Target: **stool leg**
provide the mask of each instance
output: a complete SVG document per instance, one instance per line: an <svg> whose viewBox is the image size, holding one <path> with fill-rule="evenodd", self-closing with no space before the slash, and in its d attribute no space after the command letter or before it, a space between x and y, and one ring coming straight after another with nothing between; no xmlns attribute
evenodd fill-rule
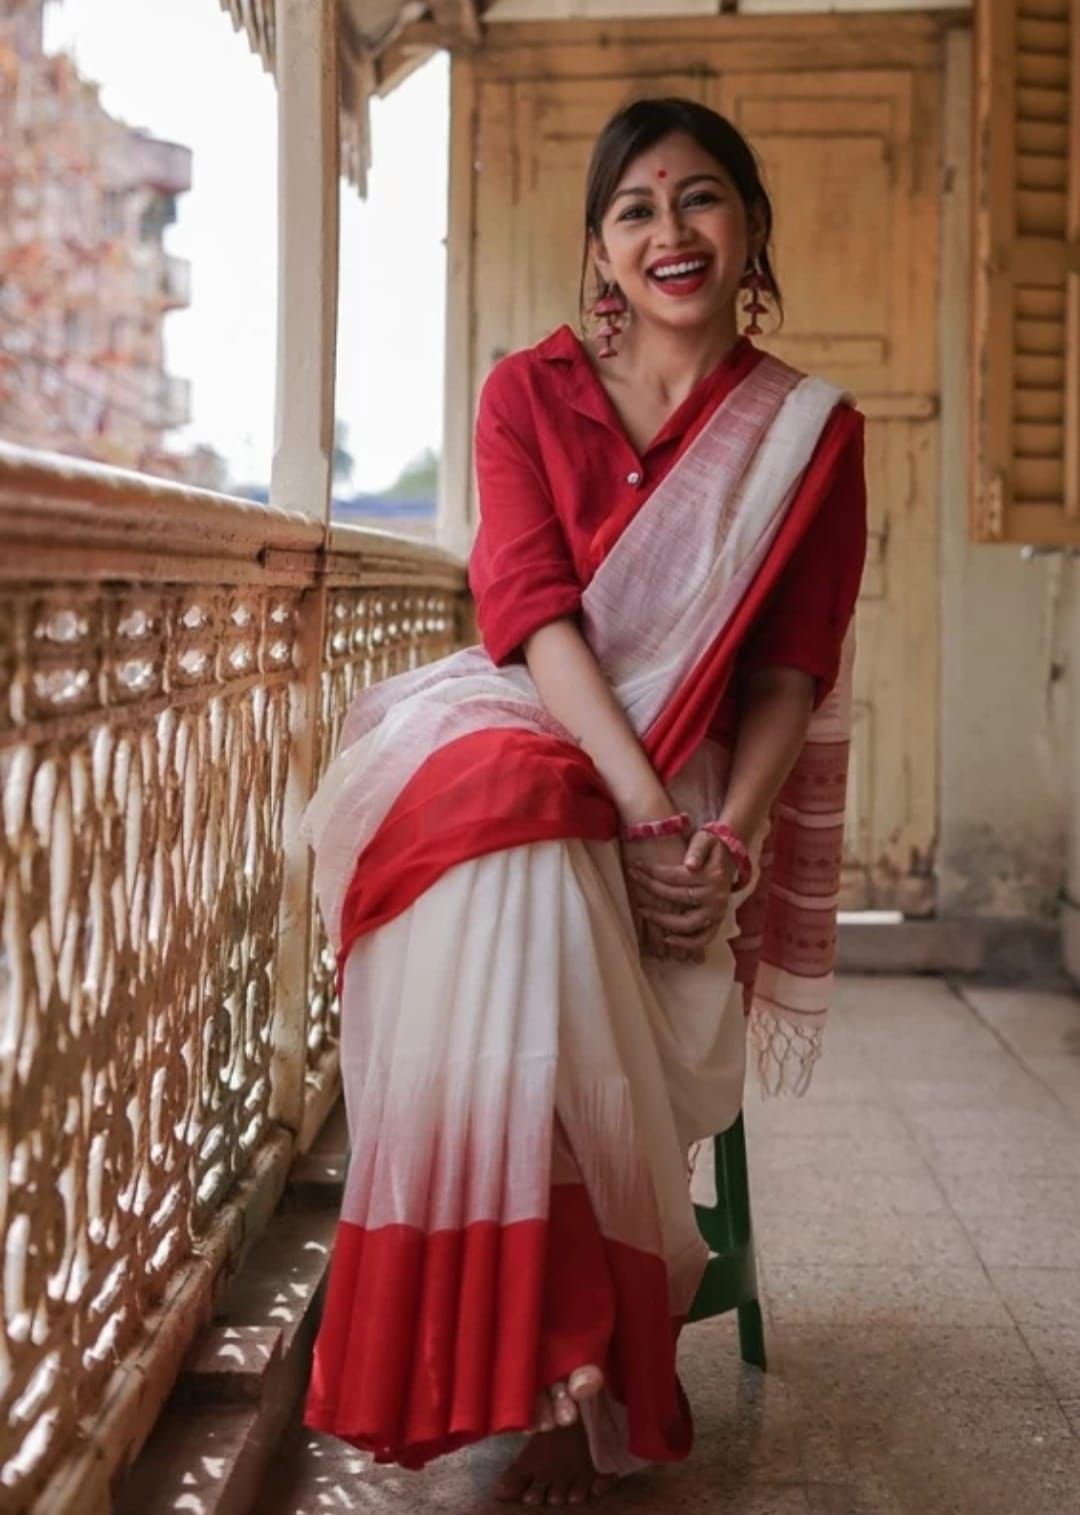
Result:
<svg viewBox="0 0 1080 1515"><path fill-rule="evenodd" d="M718 1191L723 1197L728 1235L732 1246L745 1249L753 1292L752 1296L737 1308L741 1355L744 1361L765 1370L766 1360L762 1311L756 1295L756 1274L743 1115L741 1111L735 1122L716 1139Z"/></svg>
<svg viewBox="0 0 1080 1515"><path fill-rule="evenodd" d="M741 1356L744 1362L756 1366L763 1371L767 1369L762 1312L759 1302L756 1298L738 1306L738 1324Z"/></svg>

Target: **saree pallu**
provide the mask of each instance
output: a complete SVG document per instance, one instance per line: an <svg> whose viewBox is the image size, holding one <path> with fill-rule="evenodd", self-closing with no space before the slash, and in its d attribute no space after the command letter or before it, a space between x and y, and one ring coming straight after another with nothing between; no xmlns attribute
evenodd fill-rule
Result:
<svg viewBox="0 0 1080 1515"><path fill-rule="evenodd" d="M348 714L341 746L305 816L322 913L342 967L342 1066L352 1151L304 1420L390 1461L413 1467L477 1438L530 1425L536 1391L586 1362L603 1366L606 1389L582 1413L596 1468L614 1472L687 1455L692 1421L675 1372L675 1343L708 1259L688 1194L687 1150L732 1121L741 1106L747 1010L767 1085L802 1085L817 1052L831 980L847 760L852 651L849 632L838 683L815 714L802 752L768 824L749 844L754 867L701 964L642 958L621 871L615 807L593 763L541 703L526 667L496 668L482 648L471 648L363 691ZM840 391L767 355L724 400L653 494L626 520L604 524L613 539L582 596L583 633L674 802L698 823L719 814L731 755L705 736L740 646L827 491L831 458L815 457L821 488L799 488Z"/></svg>

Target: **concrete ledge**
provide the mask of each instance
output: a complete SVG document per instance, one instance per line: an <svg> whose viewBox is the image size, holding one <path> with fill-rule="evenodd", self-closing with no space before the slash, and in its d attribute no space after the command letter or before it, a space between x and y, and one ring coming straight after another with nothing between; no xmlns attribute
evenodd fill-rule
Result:
<svg viewBox="0 0 1080 1515"><path fill-rule="evenodd" d="M174 1392L113 1501L113 1515L170 1515L179 1510L197 1510L200 1515L245 1515L256 1509L267 1469L295 1415L306 1385L341 1193L345 1137L344 1114L335 1110L311 1153L294 1162L282 1202L229 1287L217 1319L202 1332L187 1355Z"/></svg>
<svg viewBox="0 0 1080 1515"><path fill-rule="evenodd" d="M951 973L971 975L997 982L1052 986L1063 982L1062 935L1057 923L1015 919L976 918L898 922L894 924L874 922L843 922L838 931L838 971L865 974L910 974ZM1080 974L1080 912L1077 912L1077 967Z"/></svg>
<svg viewBox="0 0 1080 1515"><path fill-rule="evenodd" d="M144 1320L142 1347L121 1362L104 1390L94 1423L55 1470L29 1508L33 1515L111 1515L113 1486L123 1479L125 1469L136 1462L173 1389L188 1349L228 1291L229 1280L241 1270L266 1215L275 1209L285 1188L293 1146L285 1133L277 1133L256 1155L251 1169L216 1216L157 1311Z"/></svg>

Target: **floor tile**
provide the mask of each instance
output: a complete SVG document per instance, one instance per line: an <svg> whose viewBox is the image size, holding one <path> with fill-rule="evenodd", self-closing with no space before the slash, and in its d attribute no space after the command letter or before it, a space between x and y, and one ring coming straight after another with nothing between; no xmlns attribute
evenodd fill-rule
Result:
<svg viewBox="0 0 1080 1515"><path fill-rule="evenodd" d="M929 1172L892 1175L885 1180L877 1173L859 1171L823 1172L813 1169L785 1172L778 1168L754 1177L752 1188L752 1200L755 1216L770 1213L820 1216L842 1222L849 1217L928 1215L942 1213L948 1206L937 1180Z"/></svg>
<svg viewBox="0 0 1080 1515"><path fill-rule="evenodd" d="M1025 1053L1070 1053L1080 1059L1080 996L1022 989L964 985L962 995L981 1019L992 1027L1015 1050Z"/></svg>
<svg viewBox="0 0 1080 1515"><path fill-rule="evenodd" d="M834 1135L816 1135L810 1140L789 1134L777 1134L768 1128L751 1128L748 1139L749 1162L753 1183L758 1174L770 1171L791 1172L810 1170L833 1173L864 1172L883 1176L894 1175L926 1176L927 1164L918 1144L904 1136L869 1136L863 1133L856 1121L852 1121L846 1133Z"/></svg>
<svg viewBox="0 0 1080 1515"><path fill-rule="evenodd" d="M850 1473L876 1472L907 1509L911 1507L904 1495L913 1460L937 1467L941 1491L953 1490L957 1469L998 1469L1016 1461L1030 1463L1044 1460L1053 1470L1075 1467L1080 1448L1060 1405L1053 1397L929 1394L919 1400L907 1396L897 1403L882 1392L863 1398L851 1392L795 1400L794 1421L810 1480L842 1481ZM959 1512L982 1512L974 1498L953 1507Z"/></svg>
<svg viewBox="0 0 1080 1515"><path fill-rule="evenodd" d="M929 1267L886 1265L829 1266L820 1263L798 1268L775 1263L767 1256L761 1260L771 1318L782 1331L805 1324L847 1326L873 1331L880 1327L895 1331L916 1320L923 1326L959 1328L1009 1327L1016 1318L983 1269L975 1263L964 1267Z"/></svg>
<svg viewBox="0 0 1080 1515"><path fill-rule="evenodd" d="M1003 1120L990 1132L949 1135L923 1130L916 1135L917 1148L928 1164L939 1173L956 1175L1001 1173L1013 1175L1080 1175L1080 1141L1062 1140L1060 1132L1048 1137L1013 1130L1012 1123Z"/></svg>
<svg viewBox="0 0 1080 1515"><path fill-rule="evenodd" d="M1080 1399L1080 1331L1026 1326L1021 1329L1025 1339L1047 1381L1057 1396L1063 1400Z"/></svg>
<svg viewBox="0 0 1080 1515"><path fill-rule="evenodd" d="M988 1058L980 1057L981 1069L973 1070L968 1066L954 1070L953 1076L944 1077L942 1068L927 1069L922 1077L896 1077L882 1081L882 1094L909 1118L925 1110L950 1109L991 1111L999 1116L1004 1107L1040 1111L1053 1118L1060 1119L1062 1113L1058 1096L1030 1071L1000 1054Z"/></svg>
<svg viewBox="0 0 1080 1515"><path fill-rule="evenodd" d="M946 1098L940 1103L909 1107L903 1113L917 1139L923 1133L935 1137L977 1137L993 1144L1005 1139L1044 1143L1049 1147L1059 1144L1064 1147L1078 1145L1071 1122L1054 1100L1039 1109L996 1107L976 1108L954 1104Z"/></svg>
<svg viewBox="0 0 1080 1515"><path fill-rule="evenodd" d="M746 1122L751 1133L762 1129L773 1136L788 1135L804 1140L855 1133L864 1138L881 1138L902 1143L909 1138L903 1116L876 1098L858 1104L832 1102L812 1105L800 1100L749 1101L746 1110Z"/></svg>
<svg viewBox="0 0 1080 1515"><path fill-rule="evenodd" d="M787 1333L783 1348L783 1371L794 1399L810 1393L815 1404L849 1394L861 1399L875 1395L888 1399L898 1417L959 1398L979 1401L992 1391L996 1398L1048 1399L1049 1385L1025 1340L1014 1326L948 1327L911 1320L892 1325L876 1324L872 1332L856 1326L806 1325Z"/></svg>
<svg viewBox="0 0 1080 1515"><path fill-rule="evenodd" d="M903 1515L903 1507L877 1474L865 1473L860 1477L849 1481L830 1483L811 1483L807 1485L808 1504L812 1515Z"/></svg>
<svg viewBox="0 0 1080 1515"><path fill-rule="evenodd" d="M895 1264L921 1266L972 1265L978 1259L961 1224L948 1212L935 1215L846 1215L841 1224L824 1216L776 1214L765 1211L755 1216L755 1232L762 1252L770 1261L803 1266L818 1265Z"/></svg>
<svg viewBox="0 0 1080 1515"><path fill-rule="evenodd" d="M1024 1267L992 1267L988 1271L990 1281L1022 1329L1031 1326L1047 1330L1058 1329L1080 1334L1080 1269L1047 1269Z"/></svg>
<svg viewBox="0 0 1080 1515"><path fill-rule="evenodd" d="M1080 1217L1080 1175L1031 1174L1025 1175L993 1172L962 1175L943 1174L938 1181L950 1205L959 1216L1014 1216L1028 1221L1035 1228L1046 1219Z"/></svg>
<svg viewBox="0 0 1080 1515"><path fill-rule="evenodd" d="M1065 1058L1059 1053L1053 1054L1024 1055L1022 1060L1026 1069L1046 1087L1062 1105L1074 1122L1080 1123L1080 1060L1072 1056Z"/></svg>
<svg viewBox="0 0 1080 1515"><path fill-rule="evenodd" d="M962 1222L982 1261L989 1267L1029 1267L1051 1269L1080 1269L1080 1213L1042 1211L1040 1215L1034 1206L1029 1214L961 1214Z"/></svg>

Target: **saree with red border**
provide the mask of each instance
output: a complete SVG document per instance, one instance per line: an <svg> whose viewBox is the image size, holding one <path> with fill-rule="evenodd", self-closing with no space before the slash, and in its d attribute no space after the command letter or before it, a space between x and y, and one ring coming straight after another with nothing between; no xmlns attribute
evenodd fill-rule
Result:
<svg viewBox="0 0 1080 1515"><path fill-rule="evenodd" d="M336 756L305 815L321 909L341 966L343 1075L352 1152L304 1419L386 1460L412 1467L489 1434L528 1427L537 1390L586 1361L602 1365L606 1388L583 1414L596 1468L614 1472L687 1455L692 1421L675 1369L676 1340L708 1259L688 1194L687 1151L734 1120L742 1102L747 1017L763 1083L772 1091L804 1088L818 1051L831 986L849 740L853 638L848 628L838 681L814 714L801 754L766 826L749 843L754 866L701 964L642 958L622 877L615 806L591 759L543 706L525 666L497 667L479 646L365 689L351 707ZM745 637L828 492L830 473L851 435L848 424L823 429L839 404L854 428L861 421L842 392L767 355L719 404L666 478L621 528L582 595L586 639L675 803L698 823L719 813L731 755L705 735Z"/></svg>

